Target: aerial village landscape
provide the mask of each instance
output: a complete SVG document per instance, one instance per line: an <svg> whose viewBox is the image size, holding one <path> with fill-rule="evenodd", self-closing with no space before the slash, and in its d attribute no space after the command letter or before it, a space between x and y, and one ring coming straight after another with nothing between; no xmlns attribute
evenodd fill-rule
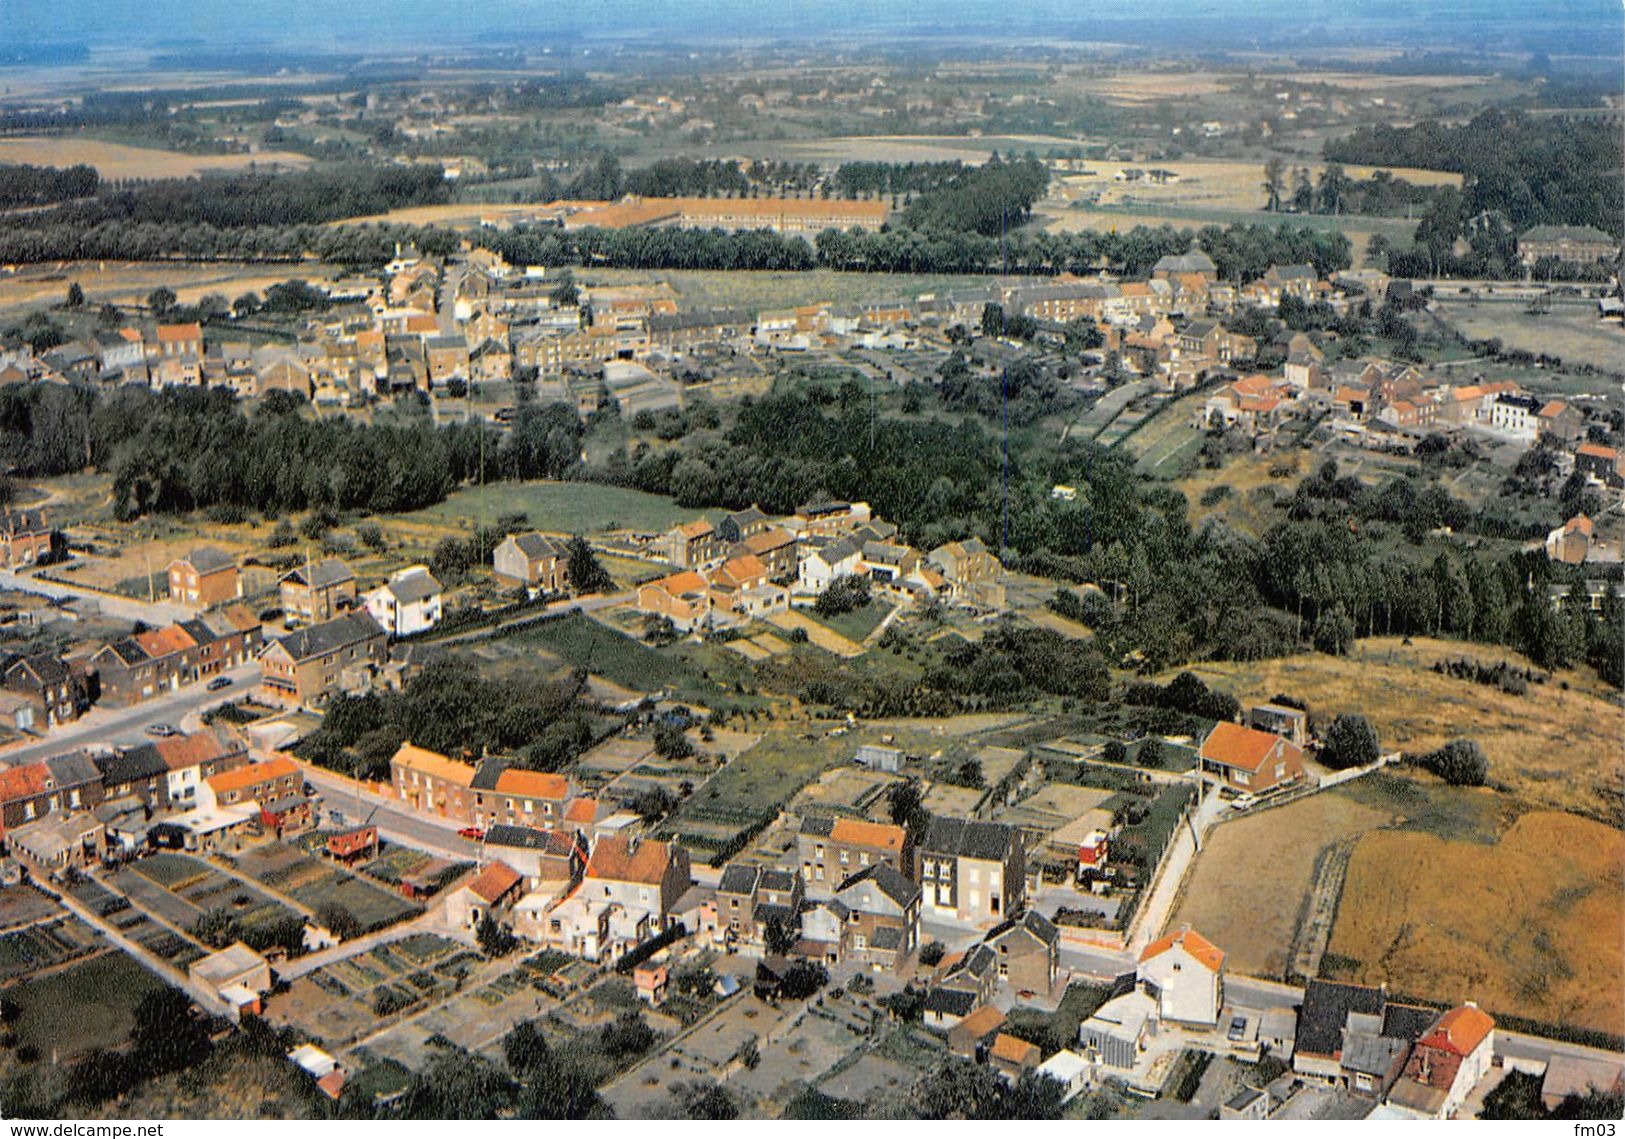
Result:
<svg viewBox="0 0 1625 1139"><path fill-rule="evenodd" d="M1625 1091L1625 316L1618 6L1574 2L1530 20L1483 0L1450 29L1387 7L1310 33L1280 4L1172 19L1044 4L999 30L983 4L955 4L942 24L812 22L764 6L763 27L724 35L727 5L696 3L691 27L623 2L624 28L497 4L466 27L409 0L374 44L320 16L305 43L248 14L234 51L203 33L166 40L117 3L101 25L60 26L27 0L0 55L0 1112L8 1119L1619 1120Z"/></svg>

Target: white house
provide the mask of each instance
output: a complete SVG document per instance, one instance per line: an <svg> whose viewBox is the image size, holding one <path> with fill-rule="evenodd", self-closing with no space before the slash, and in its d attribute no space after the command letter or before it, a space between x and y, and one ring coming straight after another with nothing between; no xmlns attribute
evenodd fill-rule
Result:
<svg viewBox="0 0 1625 1139"><path fill-rule="evenodd" d="M1149 943L1142 952L1137 969L1137 982L1157 1003L1158 1020L1190 1024L1217 1025L1223 1001L1223 983L1224 953L1199 934L1186 927Z"/></svg>
<svg viewBox="0 0 1625 1139"><path fill-rule="evenodd" d="M1471 1002L1445 1012L1415 1044L1401 1076L1390 1091L1386 1103L1416 1118L1449 1119L1455 1115L1475 1087L1490 1071L1494 1049L1494 1020Z"/></svg>
<svg viewBox="0 0 1625 1139"><path fill-rule="evenodd" d="M856 575L863 572L862 547L850 540L843 539L818 547L809 547L800 562L798 569L797 593L819 594L839 577Z"/></svg>
<svg viewBox="0 0 1625 1139"><path fill-rule="evenodd" d="M391 636L404 637L433 628L441 620L443 588L425 566L412 566L393 574L385 584L365 595L364 605L367 611Z"/></svg>

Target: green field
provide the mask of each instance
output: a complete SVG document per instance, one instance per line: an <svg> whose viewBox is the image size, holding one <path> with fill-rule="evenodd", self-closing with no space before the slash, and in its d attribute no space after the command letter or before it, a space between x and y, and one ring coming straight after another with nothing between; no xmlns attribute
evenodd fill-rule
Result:
<svg viewBox="0 0 1625 1139"><path fill-rule="evenodd" d="M872 601L859 609L831 617L825 618L809 612L809 616L830 628L842 636L860 645L873 632L892 610L890 606Z"/></svg>
<svg viewBox="0 0 1625 1139"><path fill-rule="evenodd" d="M39 1048L40 1056L65 1061L96 1048L116 1048L126 1042L134 1022L134 1008L147 993L164 987L160 980L124 953L110 952L60 972L13 987L6 994L21 1009L16 1025L19 1042Z"/></svg>
<svg viewBox="0 0 1625 1139"><path fill-rule="evenodd" d="M472 524L493 524L503 514L524 513L531 527L551 532L590 533L621 529L655 533L700 516L701 512L678 507L670 498L622 488L591 483L539 481L495 484L455 492L445 502L400 517L405 521L466 527Z"/></svg>
<svg viewBox="0 0 1625 1139"><path fill-rule="evenodd" d="M616 684L641 692L676 686L693 679L681 662L623 635L588 617L578 615L539 623L506 635L505 640L540 647L570 665L604 677Z"/></svg>

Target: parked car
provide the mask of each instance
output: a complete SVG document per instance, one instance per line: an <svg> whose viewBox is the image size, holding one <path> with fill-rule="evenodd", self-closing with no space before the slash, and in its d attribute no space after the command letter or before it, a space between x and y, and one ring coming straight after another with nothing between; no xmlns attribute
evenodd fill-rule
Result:
<svg viewBox="0 0 1625 1139"><path fill-rule="evenodd" d="M458 831L459 836L468 839L475 841L483 841L486 832L483 829L471 826L463 828Z"/></svg>
<svg viewBox="0 0 1625 1139"><path fill-rule="evenodd" d="M329 810L329 822L331 826L341 827L345 825L344 814L338 810Z"/></svg>
<svg viewBox="0 0 1625 1139"><path fill-rule="evenodd" d="M208 682L206 686L206 690L211 691L218 691L232 686L234 682L232 678L227 676L218 676Z"/></svg>
<svg viewBox="0 0 1625 1139"><path fill-rule="evenodd" d="M162 723L156 723L148 726L145 730L148 735L158 738L171 738L182 734L177 728L171 725Z"/></svg>
<svg viewBox="0 0 1625 1139"><path fill-rule="evenodd" d="M1235 1016L1230 1023L1227 1032L1227 1038L1231 1041L1238 1041L1243 1038L1248 1020L1245 1016Z"/></svg>

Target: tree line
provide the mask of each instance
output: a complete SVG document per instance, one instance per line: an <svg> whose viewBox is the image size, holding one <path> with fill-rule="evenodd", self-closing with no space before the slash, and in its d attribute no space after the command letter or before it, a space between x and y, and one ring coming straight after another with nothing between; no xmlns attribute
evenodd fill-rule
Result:
<svg viewBox="0 0 1625 1139"><path fill-rule="evenodd" d="M100 185L100 178L94 167L82 163L65 168L45 167L22 164L0 164L0 209L43 205L93 195Z"/></svg>

